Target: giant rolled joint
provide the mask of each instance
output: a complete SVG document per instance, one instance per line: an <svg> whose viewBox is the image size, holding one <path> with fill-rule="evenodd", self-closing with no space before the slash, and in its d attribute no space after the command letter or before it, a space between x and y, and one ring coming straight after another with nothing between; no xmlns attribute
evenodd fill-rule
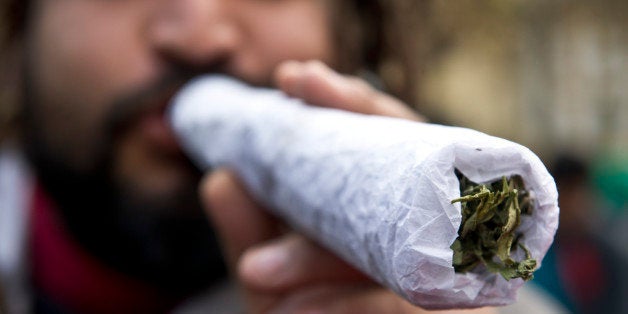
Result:
<svg viewBox="0 0 628 314"><path fill-rule="evenodd" d="M310 106L277 90L252 87L226 76L204 76L191 81L176 96L170 109L171 124L189 156L204 170L220 167L229 168L238 175L254 198L297 231L311 238L378 282L418 306L428 309L469 308L510 304L516 300L516 292L539 266L554 237L558 223L557 193L555 183L538 157L523 146L469 129L408 121L400 119L352 113L334 109ZM488 249L480 245L461 251L461 245L476 245L462 238L462 233L489 240L498 249ZM512 209L519 205L519 216L510 214L479 216L479 211ZM493 193L492 206L486 206L485 193ZM518 201L527 202L523 211ZM463 208L467 211L463 221Z"/></svg>

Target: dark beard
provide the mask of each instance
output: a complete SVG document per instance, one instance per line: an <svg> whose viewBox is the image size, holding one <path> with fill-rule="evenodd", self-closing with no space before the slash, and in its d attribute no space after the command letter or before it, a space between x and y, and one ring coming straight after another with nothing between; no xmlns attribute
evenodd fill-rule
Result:
<svg viewBox="0 0 628 314"><path fill-rule="evenodd" d="M115 112L111 113L111 129L106 133L111 137L102 143L101 151L94 154L99 159L94 162L95 166L88 171L74 169L72 165L58 157L43 139L38 123L43 117L36 115L39 102L32 80L27 79L24 85L24 129L22 133L25 152L34 168L40 184L56 206L55 208L73 239L90 254L107 265L125 274L154 286L163 292L176 297L187 296L209 286L213 282L225 277L226 270L216 238L198 202L195 189L201 174L197 171L197 181L186 191L181 192L169 202L159 202L131 200L118 189L110 175L113 161L112 153L116 133L120 130L117 123L128 119L133 113ZM125 109L131 102L142 104L141 98L150 93L142 92L136 97L125 97L126 105L112 107Z"/></svg>

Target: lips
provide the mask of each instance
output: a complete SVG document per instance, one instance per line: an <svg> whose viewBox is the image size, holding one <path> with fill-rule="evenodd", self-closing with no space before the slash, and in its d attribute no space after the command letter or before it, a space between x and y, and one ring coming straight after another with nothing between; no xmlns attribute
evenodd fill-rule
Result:
<svg viewBox="0 0 628 314"><path fill-rule="evenodd" d="M177 155L181 155L182 151L174 133L167 120L166 113L168 105L178 90L180 85L176 85L154 90L150 93L144 94L133 102L126 103L124 107L118 111L119 115L114 126L114 137L119 141L125 138L135 138L135 144L145 146L154 154L169 156Z"/></svg>
<svg viewBox="0 0 628 314"><path fill-rule="evenodd" d="M141 114L138 118L137 124L137 128L141 135L150 145L166 152L175 153L180 153L181 150L175 135L166 118L165 112L169 102L172 97L169 96L158 106L156 108Z"/></svg>

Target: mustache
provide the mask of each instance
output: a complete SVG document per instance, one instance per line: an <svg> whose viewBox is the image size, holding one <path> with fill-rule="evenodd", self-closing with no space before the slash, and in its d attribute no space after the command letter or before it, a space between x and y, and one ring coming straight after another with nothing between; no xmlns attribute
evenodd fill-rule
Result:
<svg viewBox="0 0 628 314"><path fill-rule="evenodd" d="M160 78L156 81L117 98L110 107L109 113L107 114L105 122L105 134L116 135L128 128L141 114L150 111L155 110L164 105L189 78L183 77L176 75L169 75Z"/></svg>
<svg viewBox="0 0 628 314"><path fill-rule="evenodd" d="M224 62L218 62L211 65L193 67L181 64L179 64L159 77L144 85L136 88L116 98L113 102L105 119L105 133L114 136L124 131L143 113L154 110L162 109L166 108L171 99L182 86L194 77L205 74L224 74Z"/></svg>

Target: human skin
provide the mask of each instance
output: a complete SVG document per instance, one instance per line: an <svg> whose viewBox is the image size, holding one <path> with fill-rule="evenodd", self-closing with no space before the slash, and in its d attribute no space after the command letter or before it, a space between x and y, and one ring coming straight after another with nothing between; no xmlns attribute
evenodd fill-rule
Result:
<svg viewBox="0 0 628 314"><path fill-rule="evenodd" d="M37 101L33 106L37 135L49 154L77 173L88 176L95 172L104 149L109 150L110 179L136 206L138 215L154 215L151 205L160 204L175 208L184 192L197 187L197 175L188 165L162 116L169 93L155 92L155 84L168 79L179 67L205 69L215 68L253 84L273 85L294 96L316 105L366 113L418 119L410 110L393 98L377 92L360 80L338 75L324 65L337 66L326 1L308 0L261 1L257 0L136 0L107 1L85 0L40 0L34 7L27 40L30 89ZM293 309L331 306L337 313L365 309L369 311L422 312L389 291L376 285L332 255L301 237L279 233L275 222L251 200L233 175L222 169L208 175L200 190L201 196L221 238L227 261L244 288L250 310L256 312L282 308L290 313ZM119 101L146 90L156 93L154 97L142 98L148 105L115 132L115 137L110 139L112 126L108 124ZM278 283L265 279L262 267L277 269L277 255L263 253L278 247L292 257L288 264L298 270ZM109 140L112 146L102 147Z"/></svg>
<svg viewBox="0 0 628 314"><path fill-rule="evenodd" d="M318 59L331 64L334 59L324 1L298 0L278 1L231 0L227 1L205 0L137 0L129 1L42 0L37 7L29 45L32 83L38 99L46 99L37 105L38 115L44 117L38 125L50 150L78 170L88 172L92 170L100 152L99 146L107 135L107 117L118 100L148 88L167 77L181 63L188 67L204 67L219 66L223 71L249 82L259 84L270 84L272 72L281 61ZM166 198L178 190L189 188L191 177L187 171L183 171L169 130L159 115L159 109L139 117L136 123L117 138L113 156L113 173L116 180L137 194L149 199L161 194ZM153 106L158 108L160 99Z"/></svg>

